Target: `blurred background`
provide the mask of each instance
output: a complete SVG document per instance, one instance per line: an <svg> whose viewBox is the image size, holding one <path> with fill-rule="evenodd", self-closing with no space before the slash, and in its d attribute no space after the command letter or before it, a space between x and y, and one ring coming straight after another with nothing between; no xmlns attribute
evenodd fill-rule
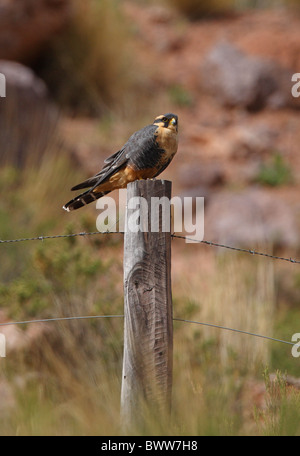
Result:
<svg viewBox="0 0 300 456"><path fill-rule="evenodd" d="M96 230L97 209L94 204L69 214L61 208L72 196L69 188L99 171L105 158L119 149L133 132L151 122L158 115L172 111L179 116L180 139L178 153L162 177L173 181L173 196L205 196L205 240L300 259L299 240L300 134L299 121L300 97L292 96L292 75L300 72L300 1L285 0L123 0L0 0L0 71L6 78L6 97L0 97L0 240ZM119 412L123 338L123 318L2 326L0 330L6 337L6 358L0 358L0 431L2 435L116 435L120 433ZM291 346L242 334L174 321L173 419L151 419L132 432L147 435L300 435L299 360L291 355ZM300 270L297 264L172 240L172 288L175 317L220 325L290 341L294 333L300 332ZM83 315L123 314L123 236L118 234L2 244L0 254L0 322Z"/></svg>

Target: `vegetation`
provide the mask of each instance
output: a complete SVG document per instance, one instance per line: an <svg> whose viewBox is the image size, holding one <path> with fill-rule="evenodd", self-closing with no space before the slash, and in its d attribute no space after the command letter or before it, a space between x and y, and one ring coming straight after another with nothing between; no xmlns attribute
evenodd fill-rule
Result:
<svg viewBox="0 0 300 456"><path fill-rule="evenodd" d="M51 322L42 327L40 335L29 345L12 352L0 361L0 378L10 382L16 402L15 407L0 418L2 435L115 435L120 433L119 408L122 350L123 318L104 320L98 319ZM247 382L252 379L262 380L264 366L272 367L271 352L276 353L276 349L262 339L174 321L174 374L172 419L167 421L149 418L146 427L135 429L134 434L171 435L226 435L299 433L300 411L297 398L281 392L280 401L275 390L270 390L268 407L263 413L242 400ZM1 266L0 307L15 321L59 316L123 314L122 279L122 239L115 234L81 238L72 238L2 245ZM264 334L272 334L275 299L274 292L275 279L272 264L267 267L265 260L231 256L209 257L215 264L213 275L200 269L189 270L194 253L188 251L181 260L187 275L174 282L173 295L175 316L214 323ZM64 192L77 177L77 170L65 158L46 163L37 169L29 168L20 172L7 167L1 170L1 183L14 182L15 191L0 202L1 238L38 235L42 233L66 233L85 230L94 230L94 212L68 222L60 210ZM32 186L32 176L42 177L43 186ZM180 254L180 245L174 244L173 259ZM274 366L285 365L273 354ZM21 329L25 338L33 324ZM189 281L189 293L185 290ZM272 404L276 399L276 409Z"/></svg>
<svg viewBox="0 0 300 456"><path fill-rule="evenodd" d="M130 35L130 31L122 14L116 0L77 0L73 6L73 18L67 29L52 42L47 52L42 55L36 65L36 71L46 82L52 94L61 105L69 110L84 114L99 114L107 111L109 106L123 104L129 99L122 94L134 90L134 86L138 83L129 70L131 67L130 63L132 58L128 47Z"/></svg>
<svg viewBox="0 0 300 456"><path fill-rule="evenodd" d="M187 107L192 106L193 102L192 94L190 92L180 85L176 84L169 87L168 91L170 100L172 104L176 105L179 107Z"/></svg>
<svg viewBox="0 0 300 456"><path fill-rule="evenodd" d="M280 153L275 153L272 157L268 162L262 164L259 172L257 178L257 182L258 182L264 185L273 186L278 186L290 183L292 182L292 172L290 166L286 162Z"/></svg>

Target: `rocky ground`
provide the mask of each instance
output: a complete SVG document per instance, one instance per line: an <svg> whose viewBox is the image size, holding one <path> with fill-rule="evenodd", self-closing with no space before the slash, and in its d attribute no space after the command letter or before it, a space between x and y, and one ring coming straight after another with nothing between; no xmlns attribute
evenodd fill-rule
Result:
<svg viewBox="0 0 300 456"><path fill-rule="evenodd" d="M206 200L206 239L248 245L264 243L266 239L282 246L295 248L299 242L298 234L300 169L300 156L297 149L300 139L299 119L300 99L292 96L292 75L300 71L300 16L285 10L249 11L218 19L188 22L171 9L159 6L143 6L127 0L123 5L124 13L136 35L130 48L135 57L136 69L149 76L149 98L155 98L156 90L161 100L159 110L175 110L180 120L180 142L178 155L163 177L173 179L173 193L185 196L204 196ZM3 30L0 40L11 44L3 48L0 58L26 63L32 61L32 55L37 54L44 42L51 39L65 24L70 14L70 1L40 2L39 8L26 1L21 15L22 25L16 33L12 4L4 3L2 16ZM81 165L90 173L97 171L103 160L119 143L107 142L98 133L98 124L95 120L63 118L60 122L64 133ZM52 127L57 123L54 106L44 112L40 105L47 99L41 83L25 69L7 68L7 62L1 61L0 68L9 73L8 83L23 91L21 106L28 93L28 81L32 81L36 110L29 106L26 122L36 126L36 117L41 118L41 140L45 139L45 124ZM274 186L262 185L258 178L262 165L271 166L275 154L280 155L279 174L290 168L290 179L276 181ZM125 137L133 131L125 122L124 131L113 131L112 137ZM21 144L14 140L18 161L25 142L22 137ZM34 41L29 31L34 25L40 31ZM249 221L254 218L257 222L254 230ZM46 15L48 16L47 27L42 27ZM150 119L158 114L154 108ZM3 128L1 140L6 141Z"/></svg>
<svg viewBox="0 0 300 456"><path fill-rule="evenodd" d="M173 12L159 7L143 8L128 2L125 11L138 27L139 38L136 50L143 65L147 65L155 75L158 84L168 87L172 85L182 87L190 96L187 106L177 108L181 126L179 152L169 172L173 176L175 190L187 195L202 195L207 197L206 237L210 239L250 244L279 236L283 245L294 246L299 242L297 219L299 212L300 156L298 151L300 138L299 117L300 99L291 96L291 75L298 72L300 67L300 17L286 11L252 11L224 19L186 23ZM256 180L261 164L269 159L276 151L282 155L293 171L293 181L288 185L272 187L257 185ZM258 220L254 230L251 220Z"/></svg>

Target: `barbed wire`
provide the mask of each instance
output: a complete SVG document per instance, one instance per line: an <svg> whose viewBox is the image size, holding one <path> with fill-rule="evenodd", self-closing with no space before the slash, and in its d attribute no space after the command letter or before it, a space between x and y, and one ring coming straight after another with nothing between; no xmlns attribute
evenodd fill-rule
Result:
<svg viewBox="0 0 300 456"><path fill-rule="evenodd" d="M266 257L279 260L287 261L293 263L300 264L300 260L296 260L296 259L277 256L263 252L256 251L255 249L249 249L236 247L218 243L212 241L202 240L198 240L184 236L173 234L172 237L183 239L197 243L202 243L211 246L228 249L253 255L257 255Z"/></svg>
<svg viewBox="0 0 300 456"><path fill-rule="evenodd" d="M300 260L277 256L264 252L260 252L253 249L248 249L231 246L211 241L197 239L173 233L171 238L175 238L196 243L201 243L209 246L222 248L253 255L263 256L268 258L290 262L296 264L300 264ZM89 236L111 234L124 234L124 232L115 230L111 231L107 230L106 231L84 232L73 233L53 235L43 235L32 237L0 240L0 243L5 244L32 241L43 241L49 239L56 239L80 237ZM124 318L124 315L89 315L85 316L56 317L52 318L29 320L4 322L0 323L0 326L28 324L35 323L41 323L76 320L93 319ZM291 345L295 343L251 332L215 324L196 321L179 318L173 318L173 321L176 321L201 325L234 332L261 338L286 344Z"/></svg>
<svg viewBox="0 0 300 456"><path fill-rule="evenodd" d="M73 233L57 235L42 235L34 237L11 239L0 240L0 244L3 243L12 243L30 241L38 241L38 240L42 241L48 239L67 238L81 236L90 236L100 234L108 234L117 233L115 232L109 231L101 232L97 231L95 232L85 232Z"/></svg>
<svg viewBox="0 0 300 456"><path fill-rule="evenodd" d="M59 317L40 319L29 320L19 321L14 321L4 322L0 323L0 327L4 326L13 325L17 325L37 323L42 323L62 321L80 320L87 319L95 319L118 318L124 318L124 315L93 315L79 316ZM269 340L291 345L296 345L292 342L264 335L243 330L237 329L215 324L196 321L179 318L173 318L173 321L177 321L181 322L190 323L206 326L213 327L215 328L244 334Z"/></svg>
<svg viewBox="0 0 300 456"><path fill-rule="evenodd" d="M289 262L295 264L300 264L300 260L284 257L274 255L264 252L257 251L254 249L248 249L239 247L231 246L224 244L219 243L212 241L196 239L186 236L180 235L173 233L171 238L176 238L181 239L195 243L201 243L209 246L222 248L253 255L261 256L273 259ZM100 231L92 232L82 232L65 234L53 235L42 235L34 237L23 238L13 239L8 239L0 240L0 244L11 243L23 242L28 241L43 241L49 239L69 238L74 237L80 237L97 235L114 234L125 234L121 231L107 231L109 230L101 232Z"/></svg>

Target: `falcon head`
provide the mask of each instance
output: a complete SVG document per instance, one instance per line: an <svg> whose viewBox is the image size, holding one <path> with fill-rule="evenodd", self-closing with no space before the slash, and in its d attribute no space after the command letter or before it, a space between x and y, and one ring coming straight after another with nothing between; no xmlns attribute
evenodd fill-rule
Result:
<svg viewBox="0 0 300 456"><path fill-rule="evenodd" d="M178 132L178 116L172 113L166 113L168 114L161 115L155 118L153 124L162 127L166 128L173 131Z"/></svg>

